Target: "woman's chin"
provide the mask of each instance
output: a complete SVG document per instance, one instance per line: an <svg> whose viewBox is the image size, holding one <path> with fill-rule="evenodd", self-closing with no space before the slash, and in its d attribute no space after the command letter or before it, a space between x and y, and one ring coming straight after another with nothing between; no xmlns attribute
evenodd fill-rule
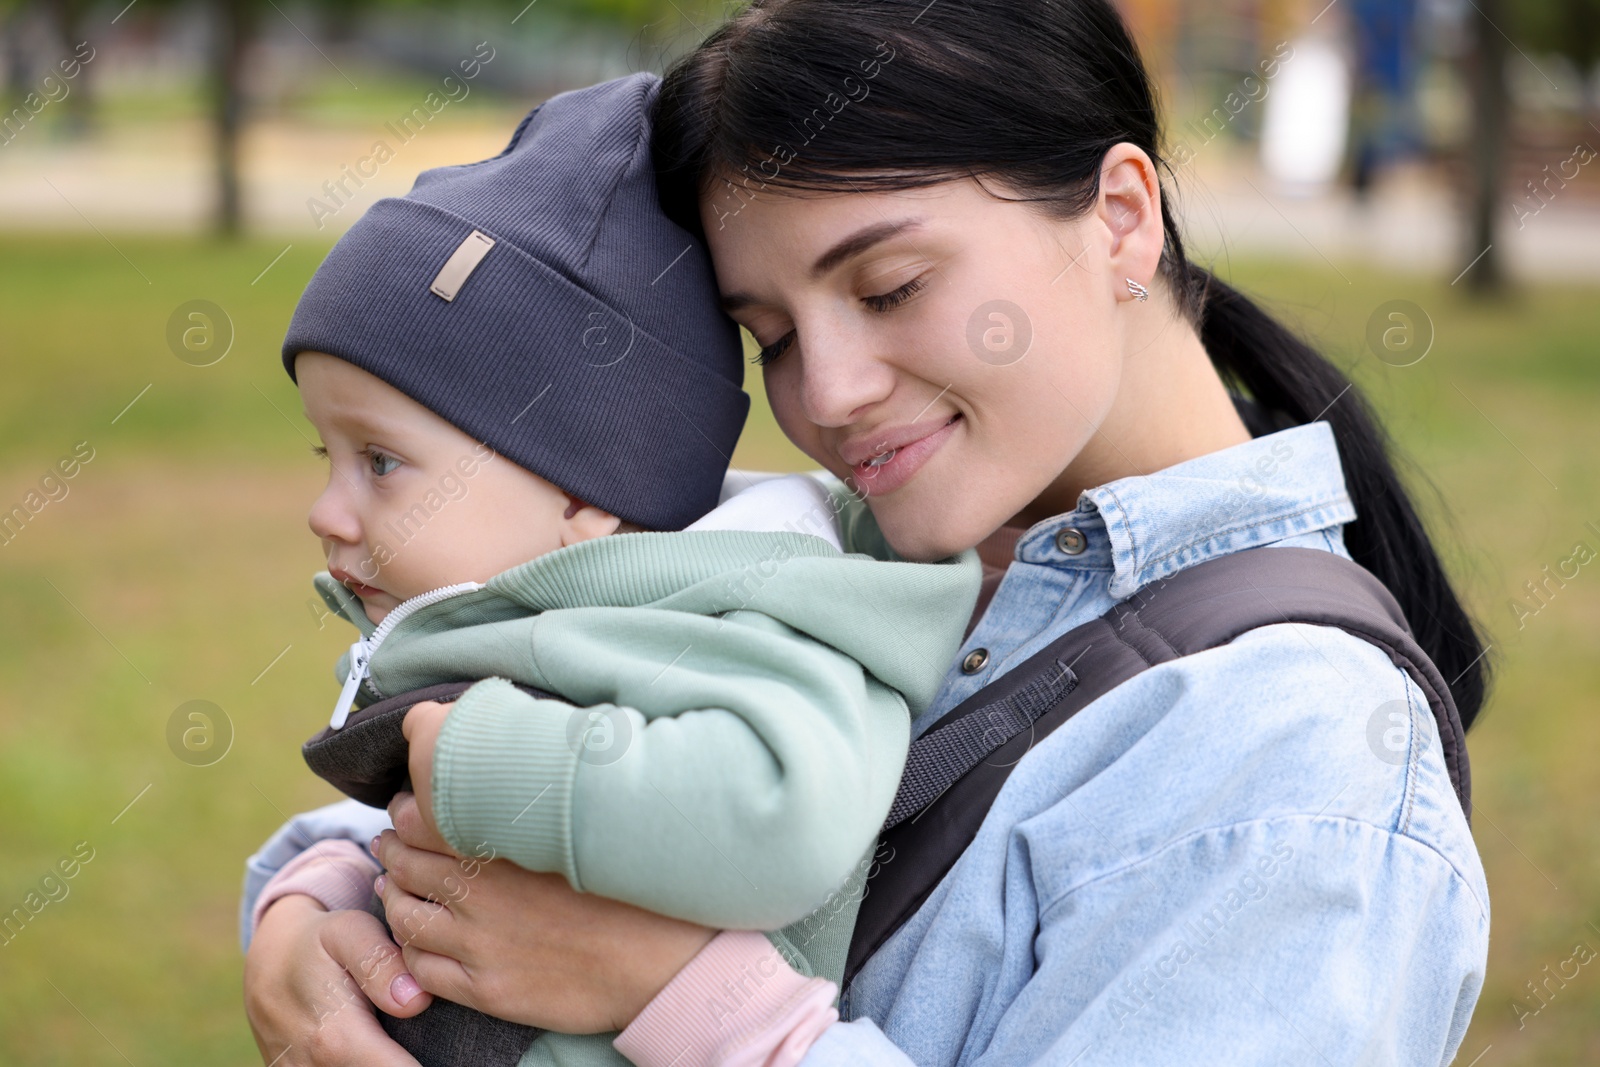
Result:
<svg viewBox="0 0 1600 1067"><path fill-rule="evenodd" d="M948 515L940 515L936 509L886 508L874 510L874 516L889 545L904 559L915 562L935 562L960 553L983 538L979 536L969 540L972 532L952 524Z"/></svg>

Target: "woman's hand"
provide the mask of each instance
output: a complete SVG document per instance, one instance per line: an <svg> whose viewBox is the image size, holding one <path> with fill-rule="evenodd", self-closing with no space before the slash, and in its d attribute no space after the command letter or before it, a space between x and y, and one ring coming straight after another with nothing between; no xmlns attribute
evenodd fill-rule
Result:
<svg viewBox="0 0 1600 1067"><path fill-rule="evenodd" d="M385 1034L373 1013L373 1005L398 1017L414 1016L433 1001L407 972L400 953L375 917L359 910L329 912L307 895L289 895L269 906L247 953L244 974L245 1008L263 1062L280 1067L328 1067L356 1063L394 1067L418 1067L417 1062Z"/></svg>
<svg viewBox="0 0 1600 1067"><path fill-rule="evenodd" d="M423 822L415 796L401 793L388 808L396 830L383 832L375 853L385 869L380 891L409 970L428 991L502 1018L567 1033L593 1033L623 1029L716 933L709 928L661 916L620 902L574 891L562 876L526 871L484 849L483 858L453 858L416 845L440 847L437 837Z"/></svg>

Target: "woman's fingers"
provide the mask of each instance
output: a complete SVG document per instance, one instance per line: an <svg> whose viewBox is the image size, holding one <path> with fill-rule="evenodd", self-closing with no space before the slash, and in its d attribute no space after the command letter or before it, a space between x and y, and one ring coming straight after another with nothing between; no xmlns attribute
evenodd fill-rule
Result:
<svg viewBox="0 0 1600 1067"><path fill-rule="evenodd" d="M325 951L344 968L368 999L381 1010L398 1017L410 1017L424 1010L433 1001L418 980L408 969L398 946L391 939L377 918L364 911L335 912L321 929L321 942Z"/></svg>
<svg viewBox="0 0 1600 1067"><path fill-rule="evenodd" d="M406 966L426 988L445 999L481 1010L486 1010L478 1003L481 991L461 963L450 957L433 953L412 944L402 949Z"/></svg>
<svg viewBox="0 0 1600 1067"><path fill-rule="evenodd" d="M355 964L372 952L375 937L387 941L377 920L360 913L329 913L309 897L292 895L275 902L265 914L247 953L244 974L244 999L250 1026L264 1062L281 1067L335 1067L356 1063L385 1067L419 1067L418 1063L384 1033L373 1012L369 997L355 980L362 973L339 958ZM379 982L389 974L381 964L370 981ZM385 1000L382 989L373 988L374 999ZM423 998L414 999L411 1010L418 1010ZM365 923L348 919L357 914Z"/></svg>
<svg viewBox="0 0 1600 1067"><path fill-rule="evenodd" d="M308 1032L300 1042L277 1053L277 1059L270 1056L271 1050L257 1038L266 1063L273 1067L345 1067L354 1063L374 1067L421 1067L420 1063L387 1035L369 1009L350 1013L337 1024L324 1025Z"/></svg>
<svg viewBox="0 0 1600 1067"><path fill-rule="evenodd" d="M450 952L457 947L453 936L455 919L447 906L414 896L402 888L397 879L386 873L378 879L378 888L395 941L403 948L416 947L432 952Z"/></svg>

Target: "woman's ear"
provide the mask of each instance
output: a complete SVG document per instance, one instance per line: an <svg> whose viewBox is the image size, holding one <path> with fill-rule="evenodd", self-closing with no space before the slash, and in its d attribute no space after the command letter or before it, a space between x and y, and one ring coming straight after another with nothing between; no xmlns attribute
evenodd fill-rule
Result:
<svg viewBox="0 0 1600 1067"><path fill-rule="evenodd" d="M1103 159L1096 213L1109 234L1110 242L1108 250L1111 277L1118 299L1133 299L1135 294L1126 284L1126 278L1146 287L1153 287L1164 243L1159 181L1154 164L1144 151L1129 143L1119 143L1111 148Z"/></svg>
<svg viewBox="0 0 1600 1067"><path fill-rule="evenodd" d="M567 493L568 505L564 513L560 530L561 543L563 547L600 537L608 536L617 532L622 523L622 519Z"/></svg>

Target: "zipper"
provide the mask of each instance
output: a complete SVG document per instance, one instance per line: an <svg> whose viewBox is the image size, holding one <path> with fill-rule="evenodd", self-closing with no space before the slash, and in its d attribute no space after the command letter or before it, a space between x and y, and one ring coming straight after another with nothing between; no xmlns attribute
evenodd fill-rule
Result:
<svg viewBox="0 0 1600 1067"><path fill-rule="evenodd" d="M330 721L330 729L337 730L343 728L350 714L350 709L362 682L370 677L371 659L378 647L401 621L419 609L460 594L484 588L484 584L470 581L436 589L405 599L387 614L372 633L359 639L350 646L350 670L340 694Z"/></svg>

